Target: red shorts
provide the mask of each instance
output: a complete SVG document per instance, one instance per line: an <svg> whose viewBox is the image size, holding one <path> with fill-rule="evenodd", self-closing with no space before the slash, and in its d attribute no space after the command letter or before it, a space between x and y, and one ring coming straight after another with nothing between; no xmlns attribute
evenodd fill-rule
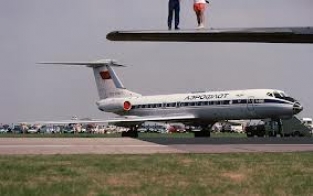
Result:
<svg viewBox="0 0 313 196"><path fill-rule="evenodd" d="M194 3L194 11L196 12L200 12L205 10L205 3Z"/></svg>

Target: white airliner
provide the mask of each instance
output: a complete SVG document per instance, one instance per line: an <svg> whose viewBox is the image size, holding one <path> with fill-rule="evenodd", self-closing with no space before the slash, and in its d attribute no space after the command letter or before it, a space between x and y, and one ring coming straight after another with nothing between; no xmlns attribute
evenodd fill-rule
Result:
<svg viewBox="0 0 313 196"><path fill-rule="evenodd" d="M196 136L210 136L209 127L219 120L262 119L268 118L275 119L289 118L303 110L303 108L300 103L280 90L266 89L233 90L227 91L213 91L197 93L177 94L149 96L144 96L126 89L114 71L112 67L124 67L111 60L102 60L93 62L40 63L43 64L77 65L84 65L93 69L96 83L100 100L96 102L99 110L106 112L111 112L120 115L120 118L109 120L103 120L81 121L79 122L106 122L127 127L129 127L129 130L122 135L136 137L137 135L137 126L147 121L177 122L181 122L187 125L200 126L203 131L197 132ZM72 123L74 121L67 121Z"/></svg>

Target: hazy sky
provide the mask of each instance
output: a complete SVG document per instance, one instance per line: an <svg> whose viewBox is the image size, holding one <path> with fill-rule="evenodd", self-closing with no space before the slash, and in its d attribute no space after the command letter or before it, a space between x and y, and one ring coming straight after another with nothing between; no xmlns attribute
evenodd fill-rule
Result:
<svg viewBox="0 0 313 196"><path fill-rule="evenodd" d="M0 7L0 88L1 92L0 105L0 124L21 121L69 119L73 116L99 118L107 118L108 114L98 111L95 103L98 99L92 70L84 67L67 67L51 65L39 65L35 62L48 61L84 61L111 58L130 66L115 70L127 88L145 95L176 93L204 90L222 90L256 88L271 88L283 90L300 101L305 108L300 116L313 117L313 65L313 45L289 44L215 43L151 43L129 42L111 42L106 40L106 33L115 30L152 29L167 29L167 0L21 0L0 0ZM313 0L211 0L211 6L206 10L207 26L215 28L238 27L313 26ZM192 0L181 0L181 28L196 28L196 20L192 7Z"/></svg>

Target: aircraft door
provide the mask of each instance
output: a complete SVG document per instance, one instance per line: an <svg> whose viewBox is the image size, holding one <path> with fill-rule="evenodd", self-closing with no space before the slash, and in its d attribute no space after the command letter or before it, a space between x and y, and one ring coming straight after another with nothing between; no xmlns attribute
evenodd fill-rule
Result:
<svg viewBox="0 0 313 196"><path fill-rule="evenodd" d="M162 110L161 115L166 115L167 113L166 108L167 102L163 102L162 108L161 112Z"/></svg>
<svg viewBox="0 0 313 196"><path fill-rule="evenodd" d="M253 113L254 113L254 98L255 97L251 96L249 98L248 96L247 103L247 109L250 114Z"/></svg>

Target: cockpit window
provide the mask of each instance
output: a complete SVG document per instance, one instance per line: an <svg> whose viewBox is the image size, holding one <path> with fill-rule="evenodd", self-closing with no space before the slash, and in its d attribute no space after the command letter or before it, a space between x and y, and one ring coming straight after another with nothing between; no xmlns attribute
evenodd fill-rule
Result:
<svg viewBox="0 0 313 196"><path fill-rule="evenodd" d="M270 91L269 93L268 91L267 96L269 96L273 97L273 95Z"/></svg>
<svg viewBox="0 0 313 196"><path fill-rule="evenodd" d="M275 98L286 100L291 102L295 102L296 100L282 92L274 91L276 92L273 92Z"/></svg>
<svg viewBox="0 0 313 196"><path fill-rule="evenodd" d="M283 98L283 97L280 93L276 92L274 92L275 99L276 98Z"/></svg>

